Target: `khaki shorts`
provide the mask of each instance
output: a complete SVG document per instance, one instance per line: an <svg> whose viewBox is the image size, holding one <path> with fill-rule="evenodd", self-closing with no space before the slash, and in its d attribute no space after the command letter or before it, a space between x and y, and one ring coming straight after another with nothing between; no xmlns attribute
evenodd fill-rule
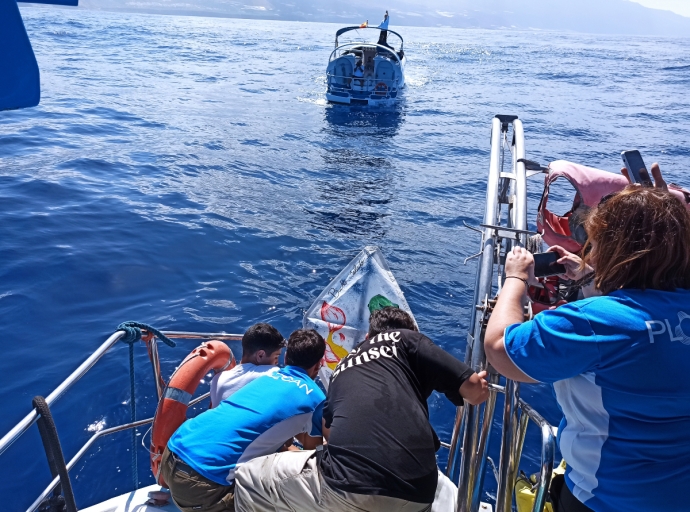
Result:
<svg viewBox="0 0 690 512"><path fill-rule="evenodd" d="M457 493L457 489L451 481L439 472L439 480L434 504L430 505L377 495L364 495L340 491L329 487L318 472L315 450L298 452L284 452L257 458L242 465L236 474L235 506L238 512L429 512L454 512Z"/></svg>
<svg viewBox="0 0 690 512"><path fill-rule="evenodd" d="M161 461L161 473L171 492L172 499L182 512L234 512L234 486L223 486L206 478L188 466L169 451L166 446Z"/></svg>

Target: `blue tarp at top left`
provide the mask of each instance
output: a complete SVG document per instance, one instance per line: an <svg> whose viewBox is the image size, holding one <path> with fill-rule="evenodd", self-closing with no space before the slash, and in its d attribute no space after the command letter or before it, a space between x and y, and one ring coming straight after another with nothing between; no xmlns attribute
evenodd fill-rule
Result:
<svg viewBox="0 0 690 512"><path fill-rule="evenodd" d="M37 62L17 5L16 0L0 0L0 110L19 109L38 105L40 98L40 76ZM79 0L33 0L33 3L44 3L76 6Z"/></svg>

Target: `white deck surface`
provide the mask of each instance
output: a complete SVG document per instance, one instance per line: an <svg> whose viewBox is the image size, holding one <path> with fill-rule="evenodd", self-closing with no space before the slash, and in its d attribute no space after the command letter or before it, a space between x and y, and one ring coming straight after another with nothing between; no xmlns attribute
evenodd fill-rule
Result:
<svg viewBox="0 0 690 512"><path fill-rule="evenodd" d="M149 491L160 491L161 487L157 485L153 485L113 498L102 503L82 510L79 512L180 512L178 508L170 501L167 505L160 507L150 505L146 505ZM481 502L479 512L493 512L492 505Z"/></svg>
<svg viewBox="0 0 690 512"><path fill-rule="evenodd" d="M145 504L149 499L147 494L151 491L160 491L161 487L157 485L153 485L116 497L101 503L80 511L81 512L180 512L171 499L167 505L160 507Z"/></svg>

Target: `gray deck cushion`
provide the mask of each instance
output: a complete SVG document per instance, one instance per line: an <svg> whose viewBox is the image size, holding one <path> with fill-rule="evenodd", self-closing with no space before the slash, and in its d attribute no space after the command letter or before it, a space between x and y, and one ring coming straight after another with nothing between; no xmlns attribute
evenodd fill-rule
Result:
<svg viewBox="0 0 690 512"><path fill-rule="evenodd" d="M392 80L395 80L395 69L392 63L387 60L377 62L375 70L375 80L385 81L390 88L393 84Z"/></svg>

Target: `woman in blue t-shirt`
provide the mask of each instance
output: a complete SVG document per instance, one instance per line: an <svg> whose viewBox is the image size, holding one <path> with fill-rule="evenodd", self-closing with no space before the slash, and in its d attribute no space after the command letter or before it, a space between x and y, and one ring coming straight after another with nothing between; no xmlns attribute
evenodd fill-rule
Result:
<svg viewBox="0 0 690 512"><path fill-rule="evenodd" d="M539 314L532 320L522 324L527 285L535 283L532 254L522 248L514 248L505 261L505 281L486 331L485 348L488 361L502 374L515 381L552 383L564 418L559 429L559 446L568 465L565 482L556 507L559 512L587 511L604 512L645 512L653 510L687 510L687 501L683 491L690 485L690 386L685 382L690 371L690 214L676 197L664 190L631 186L608 199L590 213L585 226L589 237L584 250L584 261L560 248L555 248L571 279L590 277L589 297Z"/></svg>

